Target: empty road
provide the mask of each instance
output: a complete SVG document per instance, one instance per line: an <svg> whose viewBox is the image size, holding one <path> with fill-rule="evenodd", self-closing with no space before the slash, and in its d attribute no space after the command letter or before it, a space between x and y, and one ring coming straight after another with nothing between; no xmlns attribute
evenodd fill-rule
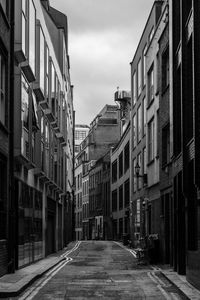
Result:
<svg viewBox="0 0 200 300"><path fill-rule="evenodd" d="M131 299L187 299L180 295L178 290L158 271L152 269L150 266L138 265L138 262L130 252L126 248L115 242L109 241L83 241L78 246L75 251L69 254L65 263L49 273L41 280L36 282L18 299L22 300L27 299L43 300L50 299L54 300L59 299L112 299L122 300Z"/></svg>

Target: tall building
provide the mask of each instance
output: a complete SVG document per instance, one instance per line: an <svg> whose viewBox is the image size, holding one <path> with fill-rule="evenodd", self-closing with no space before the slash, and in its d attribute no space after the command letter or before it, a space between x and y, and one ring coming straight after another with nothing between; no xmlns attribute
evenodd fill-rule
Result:
<svg viewBox="0 0 200 300"><path fill-rule="evenodd" d="M147 50L151 51L150 45L151 43L161 14L163 1L155 1L152 8L131 64L131 95L132 99L131 108L131 147L131 202L131 239L135 246L137 246L141 238L143 238L149 233L151 233L151 223L147 221L147 217L151 208L148 195L148 188L159 180L158 176L159 174L158 170L159 162L155 163L156 155L155 147L157 142L155 124L157 124L157 116L154 103L159 100L155 98L155 82L156 78L154 72L155 67L151 58L147 58ZM152 169L152 171L149 170L149 175L147 181L147 163L149 163L153 161L153 165L148 167ZM147 107L148 109L148 115L149 119L147 121ZM151 171L155 176L150 176ZM147 63L149 68L147 71ZM155 119L153 114L155 111Z"/></svg>
<svg viewBox="0 0 200 300"><path fill-rule="evenodd" d="M158 141L159 164L160 198L157 211L159 242L160 249L159 254L161 262L168 264L172 262L172 246L173 242L172 235L172 228L173 224L172 219L172 167L170 153L170 81L169 48L169 7L166 2L163 11L160 21L161 26L158 26L157 31L160 30L161 34L157 42L159 46L157 55L158 63L158 88L159 98Z"/></svg>
<svg viewBox="0 0 200 300"><path fill-rule="evenodd" d="M167 69L165 75L165 63L169 62L168 47L168 37L165 31L168 24L168 5L166 1L163 0L160 14L154 30L154 33L146 51L146 65L147 83L146 87L147 91L147 162L147 173L148 185L146 190L147 192L147 197L144 209L145 211L146 232L153 241L155 247L156 256L151 260L161 261L164 253L167 254L170 236L169 227L169 204L171 193L171 178L169 175L168 171L170 171L170 160L167 165L164 155L169 155L169 146L166 138L169 122L169 107L167 115L167 102L169 105L169 83L165 82L167 74ZM161 40L164 39L163 50L161 47ZM163 82L159 82L161 78ZM162 164L162 170L160 168Z"/></svg>
<svg viewBox="0 0 200 300"><path fill-rule="evenodd" d="M13 257L12 252L12 245L9 241L14 239L11 223L14 219L13 202L11 202L13 191L12 187L13 163L13 157L12 152L13 146L12 142L13 138L13 82L12 77L14 65L13 54L14 46L13 39L14 33L13 29L14 5L14 1L6 1L0 0L0 18L1 22L0 29L0 276L8 272L12 272L13 267L12 262Z"/></svg>
<svg viewBox="0 0 200 300"><path fill-rule="evenodd" d="M117 144L111 149L110 154L111 174L110 191L111 189L110 210L110 214L112 225L112 238L116 240L117 239L122 239L123 234L130 234L130 117L131 97L130 92L118 90L115 94L115 100L119 105L121 129L121 133L120 138Z"/></svg>
<svg viewBox="0 0 200 300"><path fill-rule="evenodd" d="M15 54L15 91L14 98L15 108L14 129L15 193L16 217L14 226L16 238L14 247L15 268L19 268L32 263L64 247L73 236L67 234L71 231L70 217L72 218L73 184L73 129L74 123L73 116L74 112L73 105L73 91L70 80L70 68L68 50L68 32L67 17L62 13L52 8L47 0L39 1L32 0L28 1L20 0L15 8Z"/></svg>
<svg viewBox="0 0 200 300"><path fill-rule="evenodd" d="M117 105L105 105L104 107L91 123L89 132L87 136L83 141L80 146L80 151L76 157L75 168L75 173L76 189L75 193L76 197L76 220L78 220L76 224L76 231L82 232L82 221L79 223L80 215L82 219L83 209L82 204L83 182L82 180L87 181L89 180L88 194L86 198L84 192L84 204L89 204L90 208L91 202L90 188L91 182L90 171L94 165L96 161L106 154L111 147L116 144L119 139L120 135L120 130L119 113ZM89 207L89 218L84 217L84 232L87 232L87 239L89 234L89 238L91 238L94 225L94 217L93 213L90 214L91 211ZM82 177L81 181L77 187L77 184L79 181L80 176Z"/></svg>
<svg viewBox="0 0 200 300"><path fill-rule="evenodd" d="M75 147L74 152L75 150L75 156L79 153L80 149L80 145L81 143L86 137L89 131L89 126L87 125L80 124L76 124L75 127L75 138L74 136L75 142Z"/></svg>
<svg viewBox="0 0 200 300"><path fill-rule="evenodd" d="M170 65L172 65L171 75L170 102L171 107L170 122L170 136L172 163L173 186L173 265L175 270L180 274L186 274L188 280L197 287L200 288L199 276L200 272L200 228L199 224L200 216L199 196L200 182L200 158L199 154L200 142L199 130L200 126L199 103L200 90L199 87L200 61L199 50L200 44L199 27L200 7L198 1L188 0L190 1L170 1Z"/></svg>

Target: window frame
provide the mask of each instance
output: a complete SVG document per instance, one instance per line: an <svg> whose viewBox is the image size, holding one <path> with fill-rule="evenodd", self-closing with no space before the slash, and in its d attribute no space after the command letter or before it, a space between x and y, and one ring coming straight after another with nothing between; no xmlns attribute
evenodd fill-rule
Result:
<svg viewBox="0 0 200 300"><path fill-rule="evenodd" d="M154 117L149 121L148 126L148 163L150 163L154 160L155 152L154 154L155 150L155 144L154 146L155 140L155 122Z"/></svg>

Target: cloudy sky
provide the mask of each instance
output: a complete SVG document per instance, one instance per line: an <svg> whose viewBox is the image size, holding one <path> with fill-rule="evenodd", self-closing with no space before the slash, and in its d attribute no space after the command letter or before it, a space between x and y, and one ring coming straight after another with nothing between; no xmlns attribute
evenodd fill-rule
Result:
<svg viewBox="0 0 200 300"><path fill-rule="evenodd" d="M130 65L153 3L153 0L56 0L50 0L50 5L68 15L69 39L69 51L71 66L71 80L74 87L74 106L76 113L76 124L80 123L89 124L102 108L106 104L114 104L114 93L117 87L121 89L130 90Z"/></svg>

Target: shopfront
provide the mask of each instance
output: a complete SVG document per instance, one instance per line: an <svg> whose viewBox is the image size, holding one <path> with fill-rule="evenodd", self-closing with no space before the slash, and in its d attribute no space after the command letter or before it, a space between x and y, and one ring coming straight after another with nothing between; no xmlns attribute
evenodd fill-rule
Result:
<svg viewBox="0 0 200 300"><path fill-rule="evenodd" d="M16 192L18 196L18 220L17 227L18 235L17 246L18 268L19 268L32 263L42 258L43 254L42 226L42 193L35 189L20 181L16 180Z"/></svg>

